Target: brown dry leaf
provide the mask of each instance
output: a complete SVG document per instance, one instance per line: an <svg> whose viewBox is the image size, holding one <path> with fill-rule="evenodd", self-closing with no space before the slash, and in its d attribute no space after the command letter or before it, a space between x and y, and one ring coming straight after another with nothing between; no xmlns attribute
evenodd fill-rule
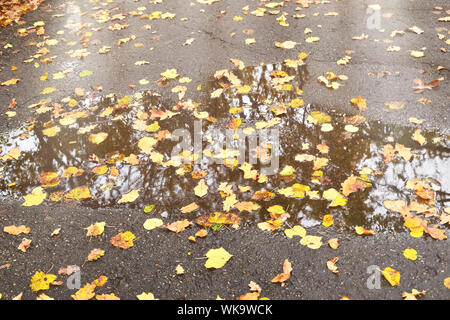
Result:
<svg viewBox="0 0 450 320"><path fill-rule="evenodd" d="M326 142L323 141L322 143L317 145L317 148L321 154L327 154L329 152L329 148L326 143Z"/></svg>
<svg viewBox="0 0 450 320"><path fill-rule="evenodd" d="M25 253L30 246L32 241L32 240L25 238L23 238L21 243L18 247L18 251L19 250Z"/></svg>
<svg viewBox="0 0 450 320"><path fill-rule="evenodd" d="M327 261L327 268L331 271L336 274L338 274L338 267L336 265L339 259L339 257L334 257Z"/></svg>
<svg viewBox="0 0 450 320"><path fill-rule="evenodd" d="M186 219L184 220L180 220L164 226L166 228L171 231L178 233L184 231L188 226L192 225L192 222L191 222Z"/></svg>
<svg viewBox="0 0 450 320"><path fill-rule="evenodd" d="M88 300L92 299L95 295L95 294L94 290L98 287L104 286L108 279L106 276L101 276L95 280L91 283L87 283L85 286L78 290L75 294L70 296L75 300Z"/></svg>
<svg viewBox="0 0 450 320"><path fill-rule="evenodd" d="M368 186L370 186L370 183L364 182L360 177L354 176L353 174L348 178L341 184L342 188L342 194L347 197L352 193L356 192L356 191L365 189Z"/></svg>
<svg viewBox="0 0 450 320"><path fill-rule="evenodd" d="M273 283L277 283L278 282L283 283L289 279L291 275L292 268L292 264L287 260L286 258L283 264L283 273L279 274L274 278L270 281Z"/></svg>
<svg viewBox="0 0 450 320"><path fill-rule="evenodd" d="M413 288L411 293L405 292L402 293L402 296L404 300L417 300L417 297L419 297L426 294L426 291L419 291Z"/></svg>
<svg viewBox="0 0 450 320"><path fill-rule="evenodd" d="M95 296L96 300L120 300L120 298L118 297L113 293L109 294L105 294L97 295Z"/></svg>
<svg viewBox="0 0 450 320"><path fill-rule="evenodd" d="M21 154L21 151L18 147L10 149L6 155L0 157L0 160L5 161L12 159L18 160Z"/></svg>
<svg viewBox="0 0 450 320"><path fill-rule="evenodd" d="M22 292L16 296L11 299L13 300L22 300L23 292Z"/></svg>
<svg viewBox="0 0 450 320"><path fill-rule="evenodd" d="M261 288L258 284L253 281L250 281L249 285L248 285L250 289L251 292L257 292L261 293L262 289Z"/></svg>
<svg viewBox="0 0 450 320"><path fill-rule="evenodd" d="M106 224L106 222L96 222L88 227L86 236L97 236L101 235L104 231L104 228Z"/></svg>
<svg viewBox="0 0 450 320"><path fill-rule="evenodd" d="M404 108L404 107L406 103L402 101L393 101L389 102L386 102L385 105L389 107L392 110L396 110Z"/></svg>
<svg viewBox="0 0 450 320"><path fill-rule="evenodd" d="M189 213L193 211L198 209L200 207L194 202L190 204L186 206L185 206L180 209L182 213Z"/></svg>
<svg viewBox="0 0 450 320"><path fill-rule="evenodd" d="M247 293L243 295L242 295L237 299L240 300L258 300L260 295L260 292L250 292L252 293Z"/></svg>
<svg viewBox="0 0 450 320"><path fill-rule="evenodd" d="M233 206L241 212L244 211L250 212L253 211L257 210L261 207L257 204L252 202L238 202Z"/></svg>
<svg viewBox="0 0 450 320"><path fill-rule="evenodd" d="M251 199L252 200L259 200L268 201L274 197L275 197L275 193L273 193L267 190L262 190L260 191L256 191L253 195Z"/></svg>
<svg viewBox="0 0 450 320"><path fill-rule="evenodd" d="M445 235L445 231L444 229L440 229L438 225L434 225L430 227L425 227L425 232L427 233L433 238L437 240L443 240L447 239L447 236Z"/></svg>
<svg viewBox="0 0 450 320"><path fill-rule="evenodd" d="M110 239L110 243L114 246L123 249L127 249L133 246L134 244L133 242L135 238L135 235L129 231L123 233L122 232L118 234Z"/></svg>
<svg viewBox="0 0 450 320"><path fill-rule="evenodd" d="M413 81L416 85L417 86L413 87L415 93L420 93L424 91L425 90L431 90L435 87L437 87L440 81L444 80L444 78L442 77L428 83L428 84L423 82L421 79L416 79Z"/></svg>
<svg viewBox="0 0 450 320"><path fill-rule="evenodd" d="M105 252L103 252L105 251L98 248L91 250L87 258L88 261L93 261L98 259L103 256Z"/></svg>
<svg viewBox="0 0 450 320"><path fill-rule="evenodd" d="M81 88L75 88L75 94L80 97L81 97L85 95L85 90Z"/></svg>
<svg viewBox="0 0 450 320"><path fill-rule="evenodd" d="M62 267L59 269L58 274L61 275L65 276L66 275L70 275L76 272L80 271L80 267L79 266L71 265L73 266Z"/></svg>
<svg viewBox="0 0 450 320"><path fill-rule="evenodd" d="M335 238L333 238L328 241L328 245L333 249L335 250L338 249L339 245L340 245L339 243L339 239Z"/></svg>
<svg viewBox="0 0 450 320"><path fill-rule="evenodd" d="M200 230L196 232L195 236L201 238L202 238L206 237L208 233L206 229L200 229Z"/></svg>

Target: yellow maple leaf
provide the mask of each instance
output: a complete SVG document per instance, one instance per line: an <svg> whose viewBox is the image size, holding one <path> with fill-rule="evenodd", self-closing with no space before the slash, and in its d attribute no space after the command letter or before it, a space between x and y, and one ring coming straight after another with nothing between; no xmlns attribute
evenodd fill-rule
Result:
<svg viewBox="0 0 450 320"><path fill-rule="evenodd" d="M160 74L163 77L169 79L174 79L178 77L179 75L177 74L177 70L173 68L174 69L168 69L164 72Z"/></svg>
<svg viewBox="0 0 450 320"><path fill-rule="evenodd" d="M386 279L391 285L391 286L395 286L400 285L400 276L401 278L400 272L392 268L388 267L385 268L385 269L381 271L383 275Z"/></svg>
<svg viewBox="0 0 450 320"><path fill-rule="evenodd" d="M52 274L46 274L42 271L38 271L32 276L31 281L30 288L31 288L33 292L37 292L41 290L48 290L50 286L50 284L54 282L57 278L57 276Z"/></svg>
<svg viewBox="0 0 450 320"><path fill-rule="evenodd" d="M208 268L213 268L218 269L223 267L229 260L232 256L232 255L227 252L222 246L221 248L215 249L211 249L206 253L206 257L209 259L205 262L205 267Z"/></svg>
<svg viewBox="0 0 450 320"><path fill-rule="evenodd" d="M331 121L331 117L328 115L319 111L312 111L307 118L307 120L309 123L313 123L313 124L330 122Z"/></svg>
<svg viewBox="0 0 450 320"><path fill-rule="evenodd" d="M94 167L91 171L96 174L98 175L102 175L106 173L108 170L108 166L104 165L99 165L101 166Z"/></svg>
<svg viewBox="0 0 450 320"><path fill-rule="evenodd" d="M95 295L94 291L96 287L100 287L104 285L107 281L109 279L105 276L101 276L95 280L91 283L87 283L84 287L80 288L75 294L70 296L75 300L88 300L92 299Z"/></svg>
<svg viewBox="0 0 450 320"><path fill-rule="evenodd" d="M323 198L328 199L326 200L333 201L330 203L330 207L341 206L342 206L346 205L347 201L347 199L342 196L336 189L332 188L330 188L323 192Z"/></svg>
<svg viewBox="0 0 450 320"><path fill-rule="evenodd" d="M280 173L281 176L289 176L293 174L294 174L295 170L292 166L288 165L286 165Z"/></svg>
<svg viewBox="0 0 450 320"><path fill-rule="evenodd" d="M93 198L93 197L90 193L90 191L88 187L86 186L81 186L75 188L70 191L64 196L68 199L73 199L79 201L91 198Z"/></svg>
<svg viewBox="0 0 450 320"><path fill-rule="evenodd" d="M293 236L298 236L302 237L306 236L306 229L301 226L297 225L290 229L285 229L284 232L287 238L293 238Z"/></svg>
<svg viewBox="0 0 450 320"><path fill-rule="evenodd" d="M266 210L269 212L275 214L281 214L285 213L285 211L283 207L279 205L274 205L270 207Z"/></svg>
<svg viewBox="0 0 450 320"><path fill-rule="evenodd" d="M150 154L150 153L153 149L153 147L157 144L158 140L155 139L150 137L142 137L138 142L138 146L143 153Z"/></svg>
<svg viewBox="0 0 450 320"><path fill-rule="evenodd" d="M359 97L353 98L349 101L360 110L362 111L367 109L367 103L365 99L364 100L361 96L357 96Z"/></svg>
<svg viewBox="0 0 450 320"><path fill-rule="evenodd" d="M100 235L104 232L104 228L106 224L106 222L96 222L88 227L86 236L96 236Z"/></svg>
<svg viewBox="0 0 450 320"><path fill-rule="evenodd" d="M306 235L300 240L300 244L306 246L311 249L318 249L323 245L322 241L322 237L318 236Z"/></svg>
<svg viewBox="0 0 450 320"><path fill-rule="evenodd" d="M196 196L201 197L205 196L208 192L208 187L205 182L205 179L201 179L198 184L194 189L194 192Z"/></svg>
<svg viewBox="0 0 450 320"><path fill-rule="evenodd" d="M406 258L413 261L417 259L417 252L416 250L412 248L408 248L403 251L403 254L405 257Z"/></svg>
<svg viewBox="0 0 450 320"><path fill-rule="evenodd" d="M21 205L24 206L35 206L39 205L46 199L47 195L48 194L44 192L42 187L37 187L32 190L32 193L24 196L25 202Z"/></svg>

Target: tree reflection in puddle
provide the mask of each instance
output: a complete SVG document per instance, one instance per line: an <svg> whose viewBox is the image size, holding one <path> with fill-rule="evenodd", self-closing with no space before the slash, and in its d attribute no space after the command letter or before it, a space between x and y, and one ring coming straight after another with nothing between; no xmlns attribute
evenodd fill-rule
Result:
<svg viewBox="0 0 450 320"><path fill-rule="evenodd" d="M53 108L36 116L34 123L29 123L3 137L1 155L6 155L12 148L19 148L22 152L17 160L11 159L0 162L1 171L0 190L2 196L19 198L41 184L39 176L45 172L57 172L59 176L69 167L83 169L84 173L77 177L61 178L58 186L45 188L47 193L60 192L66 193L79 186L88 186L93 197L80 203L94 208L117 206L140 208L152 203L169 214L170 219L192 218L223 210L222 199L217 189L221 182L231 183L239 201L249 201L255 191L267 189L275 193L275 197L269 201L256 201L262 208L252 213L239 213L245 225L268 220L267 206L282 205L290 214L289 223L310 226L321 223L324 214L333 214L336 228L347 228L359 225L378 231L404 231L401 215L388 212L383 205L383 201L401 199L410 201L414 193L404 188L407 180L424 178L440 181L440 185L435 184L436 206L440 211L450 204L450 166L448 137L429 131L423 133L428 143L421 146L411 138L415 128L389 125L368 121L357 124L358 131L353 133L346 131L345 115L324 110L318 106L306 105L292 109L288 104L298 97L304 82L308 79L306 67L288 68L280 63L232 71L243 83L252 87L249 93L240 93L222 80L211 78L204 85L204 95L199 98L198 111L207 111L217 122L202 121L202 131L206 137L213 129L224 129L233 117L242 119L242 128L254 127L256 122L268 121L274 118L272 107L286 106L286 113L278 116L280 123L274 126L279 130L280 170L288 165L295 167L295 178L289 181L278 175L269 176L267 182L263 183L244 178L241 169L203 162L192 166L193 172L200 169L207 172L205 179L210 191L203 199L194 195L193 188L199 181L192 178L191 173L177 174L177 167L164 167L153 162L138 147L139 139L153 134L137 128L136 120L140 117L145 126L154 122L142 115L150 115L152 110L171 110L172 106L164 93L160 96L146 93L125 107L118 106L118 100L93 94L83 100L77 100L74 108L63 104L64 111ZM348 195L348 205L330 208L326 199L290 198L278 194L277 190L299 183L308 186L320 195L328 188L341 189L341 184L352 174L357 175L365 166L382 174L368 176L373 186ZM172 131L183 127L193 133L195 119L190 110L180 110L178 115L159 121L160 130ZM385 164L382 148L388 143L399 143L411 148L416 156L409 161L398 157ZM302 153L329 158L328 165L322 168L323 176L316 183L312 183L313 163L295 161L295 156ZM291 90L278 90L271 85L271 74L276 70L281 70L293 77ZM332 131L323 130L320 124L310 124L307 120L312 111L321 111L331 116ZM155 146L155 150L163 154L166 162L177 142L165 138ZM71 124L58 126L62 113L77 110L86 113ZM117 203L122 196L135 188L141 195L132 203L123 205ZM108 134L106 140L97 145L88 140L89 134L103 132ZM201 209L188 214L182 214L179 209L195 201ZM51 137L43 135L43 130L56 124L61 130ZM108 165L108 172L102 175L94 174L91 169L103 164ZM321 155L316 146L324 142L329 148L329 154ZM131 164L125 160L131 154L136 155L139 163ZM237 186L251 186L251 192L239 193ZM220 88L224 90L218 98L211 98L210 93ZM91 132L80 134L78 130L95 125ZM230 108L235 108L236 114L230 114ZM209 144L203 141L203 149ZM118 174L112 174L115 167ZM439 136L443 139L434 142Z"/></svg>

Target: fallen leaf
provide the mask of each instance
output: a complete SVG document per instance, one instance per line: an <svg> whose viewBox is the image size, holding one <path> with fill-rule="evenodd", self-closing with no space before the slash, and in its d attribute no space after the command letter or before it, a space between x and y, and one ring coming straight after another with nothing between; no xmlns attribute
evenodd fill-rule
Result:
<svg viewBox="0 0 450 320"><path fill-rule="evenodd" d="M192 225L192 222L191 222L186 219L184 220L176 221L172 223L165 226L164 227L171 231L178 233L184 231L188 226Z"/></svg>
<svg viewBox="0 0 450 320"><path fill-rule="evenodd" d="M44 192L42 187L37 187L32 190L31 194L29 194L22 197L26 200L25 201L22 205L27 207L40 205L46 198L48 194Z"/></svg>
<svg viewBox="0 0 450 320"><path fill-rule="evenodd" d="M163 221L161 219L155 218L150 218L152 219L147 219L144 223L144 225L143 225L146 230L152 230L159 227L163 225Z"/></svg>
<svg viewBox="0 0 450 320"><path fill-rule="evenodd" d="M12 225L10 226L5 226L3 229L3 231L11 235L19 235L22 233L28 234L31 230L30 228L25 226L26 225L21 225L17 227L17 226Z"/></svg>
<svg viewBox="0 0 450 320"><path fill-rule="evenodd" d="M88 261L93 261L98 259L103 256L105 252L103 252L105 251L98 248L91 250L87 258Z"/></svg>
<svg viewBox="0 0 450 320"><path fill-rule="evenodd" d="M32 240L25 238L23 238L21 243L18 247L18 251L19 250L25 253L30 246L32 241Z"/></svg>
<svg viewBox="0 0 450 320"><path fill-rule="evenodd" d="M134 202L139 196L139 191L134 189L127 193L122 195L121 199L117 202L118 204L125 203Z"/></svg>
<svg viewBox="0 0 450 320"><path fill-rule="evenodd" d="M114 246L119 248L126 249L127 249L134 246L133 242L135 238L135 235L129 231L123 233L122 232L118 234L110 239L110 243Z"/></svg>
<svg viewBox="0 0 450 320"><path fill-rule="evenodd" d="M274 277L271 281L272 283L276 283L278 282L283 283L288 280L291 276L292 269L292 265L287 258L286 260L285 258L283 265L283 272Z"/></svg>
<svg viewBox="0 0 450 320"><path fill-rule="evenodd" d="M37 292L41 290L47 290L50 288L50 284L54 282L57 278L57 276L52 274L45 274L45 273L41 271L37 271L32 277L30 287L33 292Z"/></svg>
<svg viewBox="0 0 450 320"><path fill-rule="evenodd" d="M227 252L222 246L221 248L215 249L210 249L206 254L207 260L205 263L205 267L208 268L213 268L218 269L223 267L229 260L232 256L232 255Z"/></svg>
<svg viewBox="0 0 450 320"><path fill-rule="evenodd" d="M381 271L386 280L392 285L390 286L396 286L400 285L400 276L401 278L400 272L392 268L388 267L385 268L385 269Z"/></svg>

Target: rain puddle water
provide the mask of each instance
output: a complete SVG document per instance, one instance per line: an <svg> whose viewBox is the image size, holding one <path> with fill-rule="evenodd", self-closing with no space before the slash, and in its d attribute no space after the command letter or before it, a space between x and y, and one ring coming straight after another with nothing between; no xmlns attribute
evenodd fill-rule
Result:
<svg viewBox="0 0 450 320"><path fill-rule="evenodd" d="M376 231L404 231L403 221L399 214L388 212L383 205L383 201L401 199L407 201L414 199L414 192L405 188L405 183L414 178L432 180L435 193L435 207L441 210L450 205L450 147L448 137L436 132L421 130L427 142L422 146L411 138L417 128L389 125L368 121L353 123L358 132L348 132L349 116L310 105L292 108L288 105L293 99L301 97L298 90L308 78L307 67L289 68L279 63L232 71L243 83L252 87L249 92L239 93L227 84L212 77L203 85L198 110L209 112L217 121L202 120L202 131L206 137L213 129L224 129L234 117L242 120L241 128L253 127L256 122L266 122L274 118L272 106L286 105L286 113L279 115L280 123L273 126L279 130L279 172L286 166L295 167L295 176L284 177L277 174L268 176L268 181L263 183L245 178L240 168L204 162L192 165L192 171L181 175L176 171L181 167L163 166L155 163L138 146L139 139L163 132L183 128L193 133L195 119L191 110L175 110L164 94L156 95L147 92L136 98L127 106L120 105L116 97L106 97L94 93L82 99L75 99L36 115L34 120L0 138L0 158L18 147L21 152L17 159L3 159L0 163L0 194L4 199L13 198L19 199L41 185L40 174L47 172L57 172L59 182L56 186L43 188L51 197L47 197L46 203L53 204L51 199L71 203L63 195L80 186L87 186L93 198L74 202L91 207L121 207L140 209L149 204L155 204L157 214L166 211L170 220L191 219L214 212L223 212L223 199L217 189L223 181L232 185L238 201L255 201L262 207L252 213L230 210L241 217L243 224L252 224L270 219L266 208L279 204L290 213L289 225L298 224L308 227L320 224L324 214L333 214L336 228L348 230L358 224ZM357 176L364 167L380 173L368 175L372 186L349 195L346 206L329 207L330 201L324 199L298 198L289 198L276 192L297 182L321 194L330 187L341 191L341 184L352 174ZM410 148L415 155L410 161L397 157L386 163L381 149L388 144L398 143ZM320 169L324 175L312 182L313 166L311 161L298 162L294 159L300 153L329 159L328 164ZM271 84L271 74L280 69L292 77L292 90L277 90ZM207 174L204 178L209 189L208 194L200 199L193 191L199 180L192 177L191 173L203 169ZM153 148L168 160L174 147L178 142L165 138ZM308 116L315 111L326 113L332 118L327 125L310 123ZM267 189L276 195L268 201L250 200L255 191ZM118 204L119 199L132 190L139 190L139 197L131 203ZM181 113L166 119L150 119L150 115L163 110ZM98 145L89 141L90 134L106 132L108 137ZM64 171L71 166L84 171L80 175L62 178ZM196 201L200 209L190 213L181 213L180 208ZM154 133L145 132L145 128L156 120L160 128ZM63 112L80 112L74 121L59 121L68 117ZM324 142L329 148L328 154L321 154L316 146ZM107 165L107 172L103 174L93 173L92 168ZM224 92L217 98L211 98L210 93L222 88ZM250 192L240 193L237 186L251 186ZM58 127L53 137L44 129ZM230 108L243 108L236 113L230 114ZM133 159L127 158L132 154L137 156ZM203 141L203 149L209 144Z"/></svg>

